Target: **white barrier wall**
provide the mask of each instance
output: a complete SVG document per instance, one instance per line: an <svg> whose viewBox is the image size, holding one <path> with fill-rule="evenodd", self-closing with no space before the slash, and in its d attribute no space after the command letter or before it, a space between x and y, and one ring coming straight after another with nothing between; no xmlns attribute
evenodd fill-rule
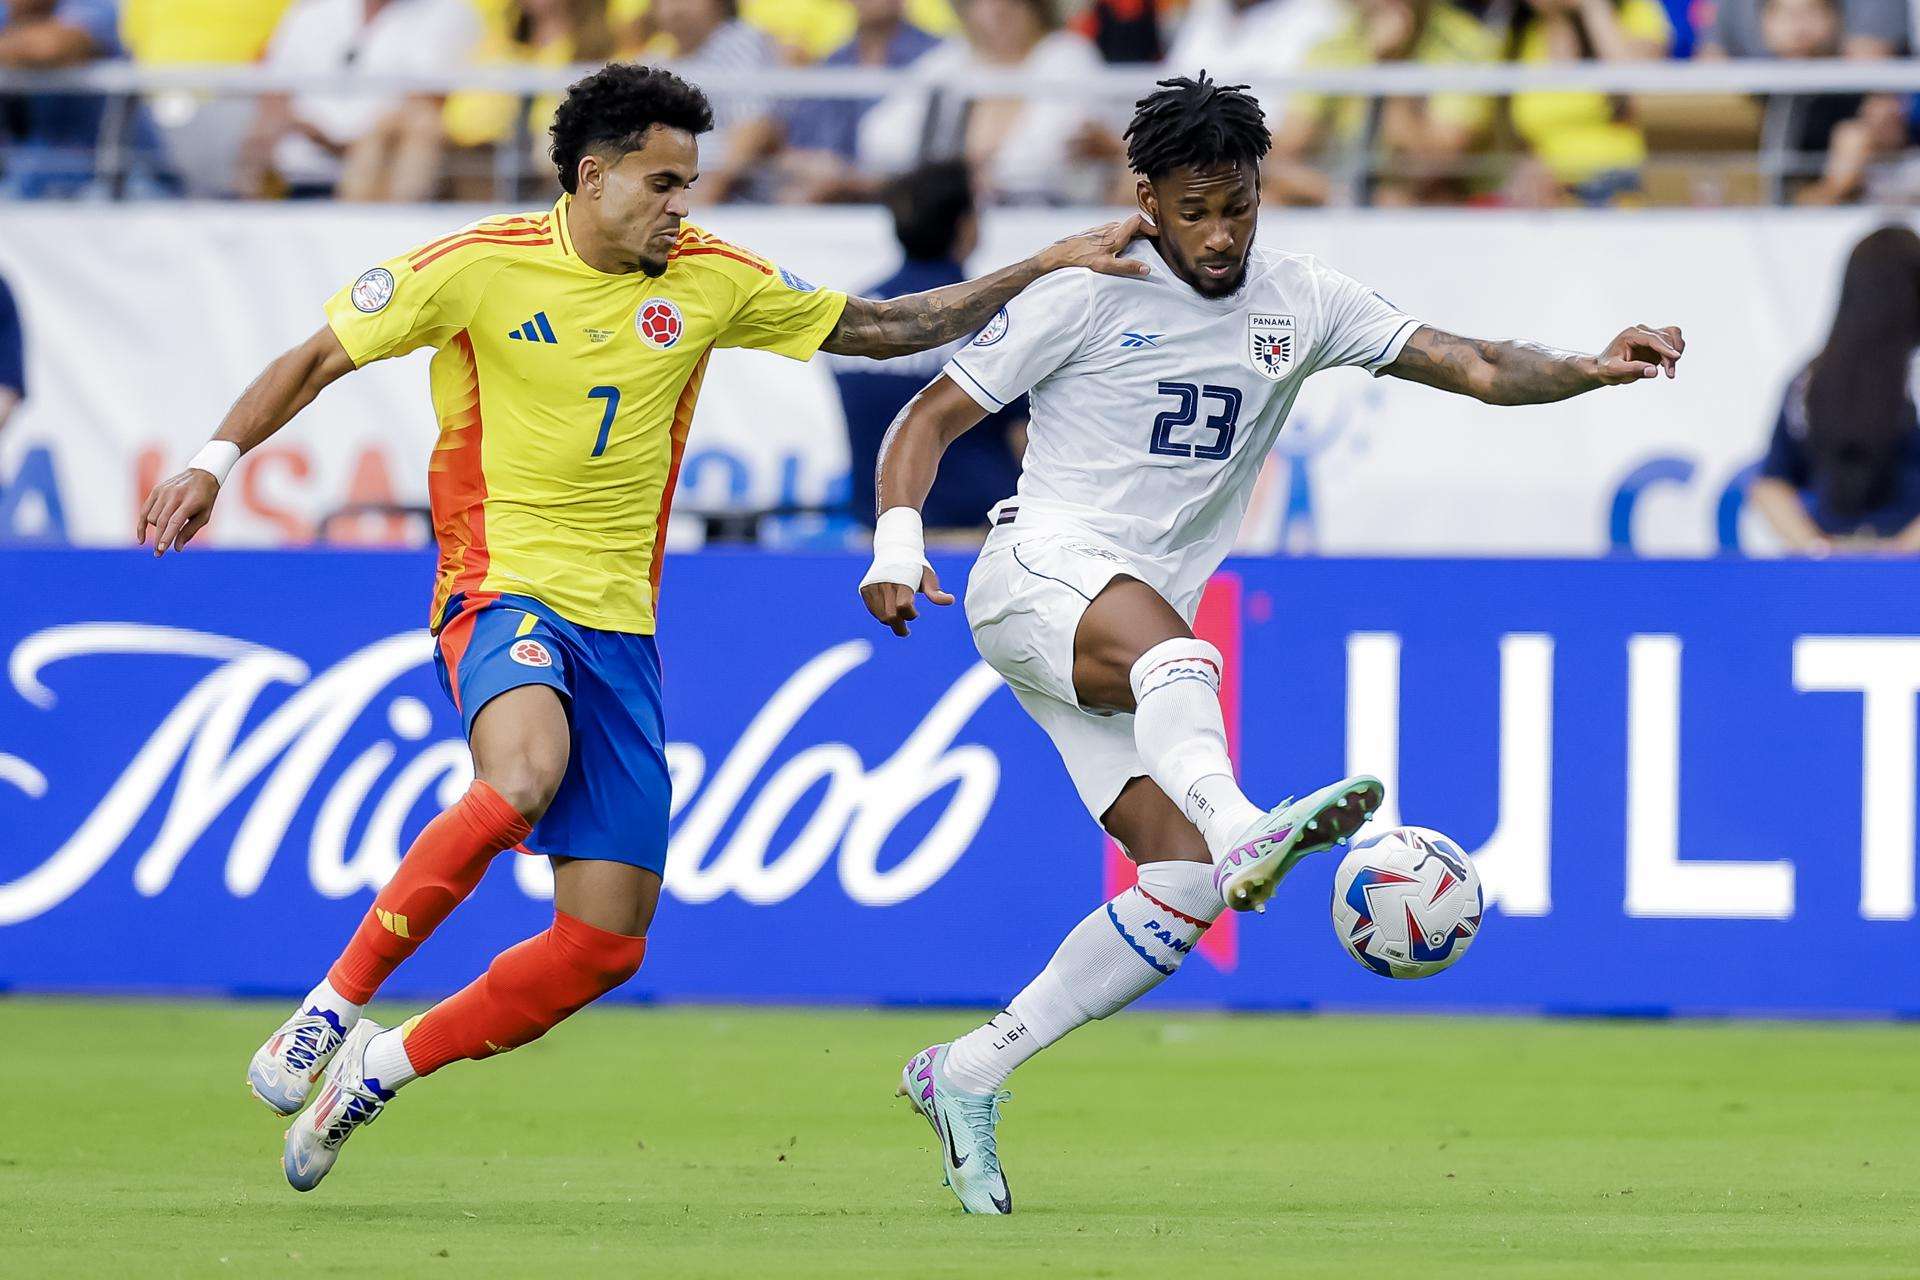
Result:
<svg viewBox="0 0 1920 1280"><path fill-rule="evenodd" d="M1590 349L1629 323L1682 324L1690 341L1682 378L1528 410L1496 409L1345 369L1316 378L1303 395L1244 536L1245 545L1357 553L1592 554L1624 536L1654 555L1712 553L1728 484L1762 452L1782 386L1823 337L1848 247L1881 220L1867 211L1282 213L1264 219L1263 243L1316 253L1437 326L1483 336L1523 336ZM128 540L137 494L205 440L228 403L267 360L320 325L322 299L372 263L461 225L480 209L162 205L116 207L0 204L0 272L13 284L28 329L30 400L0 437L0 536L62 531L71 541L109 546ZM432 429L423 353L346 378L278 439L241 464L210 538L226 545L270 545L307 539L317 517L350 501L422 501ZM845 480L840 404L824 361L805 366L757 353L716 353L694 426L678 509L700 511L828 500ZM822 284L856 289L888 273L896 257L886 219L875 210L719 210L701 222ZM1005 213L989 219L975 266L983 270L1109 215L1097 210ZM1749 517L1740 523L1746 545L1766 545Z"/></svg>

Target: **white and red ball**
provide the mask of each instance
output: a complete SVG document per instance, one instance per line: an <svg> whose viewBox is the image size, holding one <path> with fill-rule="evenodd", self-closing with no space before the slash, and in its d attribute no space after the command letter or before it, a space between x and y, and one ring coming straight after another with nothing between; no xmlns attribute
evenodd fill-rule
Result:
<svg viewBox="0 0 1920 1280"><path fill-rule="evenodd" d="M1426 978L1447 968L1464 956L1481 926L1484 902L1481 881L1470 859L1451 838L1426 828L1403 826L1368 836L1354 844L1335 874L1331 913L1336 933L1349 955L1373 972L1391 978Z"/></svg>

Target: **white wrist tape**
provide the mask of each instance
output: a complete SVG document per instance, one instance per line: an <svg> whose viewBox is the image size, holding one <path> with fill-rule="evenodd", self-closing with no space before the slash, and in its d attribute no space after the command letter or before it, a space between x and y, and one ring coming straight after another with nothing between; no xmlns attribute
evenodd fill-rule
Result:
<svg viewBox="0 0 1920 1280"><path fill-rule="evenodd" d="M922 514L914 508L901 506L887 509L877 519L873 540L873 563L859 585L863 588L881 582L900 584L917 591L921 584L923 571L930 567L925 555Z"/></svg>
<svg viewBox="0 0 1920 1280"><path fill-rule="evenodd" d="M212 475L218 485L223 485L228 475L241 456L241 450L235 443L223 440L213 440L204 445L187 464L188 469L199 469Z"/></svg>

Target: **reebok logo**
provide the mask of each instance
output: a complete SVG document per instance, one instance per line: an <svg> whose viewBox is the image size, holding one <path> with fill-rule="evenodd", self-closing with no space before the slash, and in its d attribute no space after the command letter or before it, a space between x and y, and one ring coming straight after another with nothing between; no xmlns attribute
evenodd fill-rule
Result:
<svg viewBox="0 0 1920 1280"><path fill-rule="evenodd" d="M557 345L557 338L544 311L541 311L518 328L510 331L508 335L509 339Z"/></svg>
<svg viewBox="0 0 1920 1280"><path fill-rule="evenodd" d="M1158 333L1151 334L1129 331L1122 334L1119 345L1124 349L1136 349L1157 347L1159 340L1165 335Z"/></svg>

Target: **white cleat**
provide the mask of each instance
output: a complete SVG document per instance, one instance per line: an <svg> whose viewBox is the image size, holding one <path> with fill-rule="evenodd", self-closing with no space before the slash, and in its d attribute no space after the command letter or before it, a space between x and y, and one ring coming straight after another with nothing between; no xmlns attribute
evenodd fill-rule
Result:
<svg viewBox="0 0 1920 1280"><path fill-rule="evenodd" d="M337 1159L340 1148L356 1129L378 1117L392 1094L380 1092L367 1081L363 1066L367 1045L383 1028L364 1017L354 1026L324 1072L315 1104L286 1130L282 1167L289 1184L302 1193L313 1189L327 1176Z"/></svg>
<svg viewBox="0 0 1920 1280"><path fill-rule="evenodd" d="M1279 883L1305 856L1347 843L1384 800L1384 785L1371 776L1358 775L1317 791L1298 801L1288 800L1252 825L1214 867L1214 882L1225 904L1236 911L1262 911Z"/></svg>
<svg viewBox="0 0 1920 1280"><path fill-rule="evenodd" d="M279 1115L292 1115L302 1110L314 1082L346 1038L352 1024L343 1025L336 1014L313 1005L287 1019L253 1056L246 1075L252 1094Z"/></svg>

